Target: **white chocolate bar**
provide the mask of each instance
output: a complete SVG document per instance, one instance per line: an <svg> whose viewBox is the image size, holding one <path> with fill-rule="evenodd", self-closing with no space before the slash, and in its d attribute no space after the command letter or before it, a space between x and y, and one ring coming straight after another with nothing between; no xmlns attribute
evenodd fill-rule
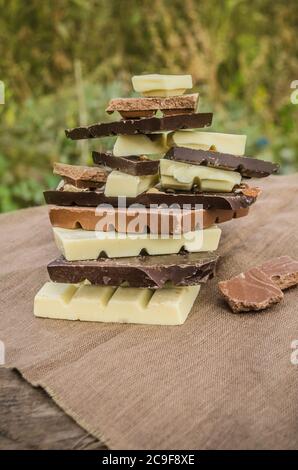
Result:
<svg viewBox="0 0 298 470"><path fill-rule="evenodd" d="M113 231L108 232L94 231L89 231L81 229L66 229L58 227L53 227L54 236L57 247L68 261L96 259L104 252L109 258L116 257L123 257L138 256L143 249L150 255L156 255L178 253L183 247L186 251L193 252L198 252L215 251L219 243L221 231L217 226L213 226L203 230L198 230L177 235L139 234L133 234L121 233Z"/></svg>
<svg viewBox="0 0 298 470"><path fill-rule="evenodd" d="M197 185L201 191L207 191L230 192L233 190L234 186L240 184L241 180L241 174L237 172L202 166L189 164L161 158L160 163L161 185L165 188L169 188L190 191L194 185Z"/></svg>
<svg viewBox="0 0 298 470"><path fill-rule="evenodd" d="M175 145L177 146L203 150L210 150L241 156L245 154L246 135L229 134L221 133L199 131L183 130L182 131L178 131L168 134L168 143L169 147Z"/></svg>
<svg viewBox="0 0 298 470"><path fill-rule="evenodd" d="M166 152L167 148L166 141L166 133L160 134L152 134L150 139L146 134L130 135L120 135L118 136L114 145L113 152L114 156L149 155L162 155Z"/></svg>
<svg viewBox="0 0 298 470"><path fill-rule="evenodd" d="M153 74L149 75L132 76L132 81L133 87L135 91L140 93L145 96L161 96L165 97L169 96L182 95L188 89L193 88L192 79L191 75L168 75Z"/></svg>
<svg viewBox="0 0 298 470"><path fill-rule="evenodd" d="M106 196L111 197L123 196L130 197L134 197L154 186L158 180L158 175L135 176L118 171L114 169L108 176L106 183L104 192Z"/></svg>
<svg viewBox="0 0 298 470"><path fill-rule="evenodd" d="M56 319L90 321L95 322L108 322L162 325L180 325L184 323L200 290L200 286L173 287L152 290L145 288L116 287L85 285L79 285L47 282L36 295L34 301L34 315L38 317Z"/></svg>

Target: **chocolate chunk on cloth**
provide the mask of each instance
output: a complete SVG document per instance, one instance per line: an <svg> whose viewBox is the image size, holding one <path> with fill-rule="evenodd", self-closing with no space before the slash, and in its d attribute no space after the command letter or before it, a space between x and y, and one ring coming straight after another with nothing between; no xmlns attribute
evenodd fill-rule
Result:
<svg viewBox="0 0 298 470"><path fill-rule="evenodd" d="M219 282L218 286L222 294L234 312L253 311L262 310L276 303L280 302L283 298L282 290L292 287L298 284L298 262L287 256L284 256L272 259L257 267L240 274L228 280Z"/></svg>
<svg viewBox="0 0 298 470"><path fill-rule="evenodd" d="M172 147L166 154L164 158L185 163L188 163L196 165L206 166L239 172L243 176L261 178L277 172L279 168L279 165L274 163L255 158L239 156L207 150L198 150L181 147Z"/></svg>

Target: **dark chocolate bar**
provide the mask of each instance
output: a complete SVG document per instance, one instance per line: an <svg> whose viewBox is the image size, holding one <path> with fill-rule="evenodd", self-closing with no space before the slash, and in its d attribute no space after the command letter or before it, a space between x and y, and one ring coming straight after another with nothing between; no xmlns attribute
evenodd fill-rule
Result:
<svg viewBox="0 0 298 470"><path fill-rule="evenodd" d="M127 258L101 258L94 261L90 260L86 261L66 261L62 256L48 265L48 272L52 281L62 283L78 283L87 280L92 284L98 285L119 286L124 284L133 287L160 288L164 286L168 283L175 286L190 286L205 282L214 276L218 256L207 253L185 253L179 254L148 256L131 257Z"/></svg>
<svg viewBox="0 0 298 470"><path fill-rule="evenodd" d="M230 193L206 193L184 192L176 191L172 190L168 192L162 191L158 186L133 198L121 198L121 201L126 204L126 207L137 203L148 207L152 204L160 205L165 204L169 206L175 204L180 207L186 204L193 208L200 203L204 209L218 209L237 210L241 208L247 208L255 202L259 193L258 188L239 188ZM99 188L93 191L78 191L48 190L43 193L47 204L51 204L65 206L77 205L78 206L90 206L94 207L100 204L109 204L114 207L118 207L118 197L105 197L103 188Z"/></svg>
<svg viewBox="0 0 298 470"><path fill-rule="evenodd" d="M154 117L138 119L131 119L102 123L97 123L89 126L70 129L65 131L67 137L74 140L85 139L89 139L99 137L122 135L147 134L165 131L172 131L182 129L202 128L211 125L213 114L211 113L195 113L191 114L181 114L166 116L162 118Z"/></svg>
<svg viewBox="0 0 298 470"><path fill-rule="evenodd" d="M183 147L172 147L166 154L164 158L174 160L178 162L188 163L196 165L201 165L224 169L225 170L230 170L239 172L242 176L259 178L268 176L273 173L277 172L279 168L278 164L273 163L255 158L238 156L214 151L196 150Z"/></svg>
<svg viewBox="0 0 298 470"><path fill-rule="evenodd" d="M93 151L92 153L93 163L103 165L110 168L115 169L128 174L138 176L153 175L158 173L159 167L159 160L151 160L145 156L135 156L125 157L115 156L110 152L101 152Z"/></svg>

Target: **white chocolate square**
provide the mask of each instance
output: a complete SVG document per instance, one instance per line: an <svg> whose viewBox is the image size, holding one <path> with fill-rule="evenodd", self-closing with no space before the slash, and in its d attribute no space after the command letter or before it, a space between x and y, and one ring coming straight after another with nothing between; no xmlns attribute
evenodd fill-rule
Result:
<svg viewBox="0 0 298 470"><path fill-rule="evenodd" d="M192 79L191 75L170 75L151 74L147 75L133 76L132 81L133 87L135 91L140 93L145 96L170 96L181 95L188 89L193 88Z"/></svg>
<svg viewBox="0 0 298 470"><path fill-rule="evenodd" d="M111 197L125 196L128 197L135 197L145 191L154 186L158 181L158 175L137 176L124 173L117 170L113 170L108 176L106 183L104 192L106 196Z"/></svg>
<svg viewBox="0 0 298 470"><path fill-rule="evenodd" d="M241 182L241 174L235 171L224 170L205 166L203 165L196 165L188 163L178 162L167 159L161 159L160 164L161 184L163 188L169 188L190 191L194 185L197 185L201 191L231 192L235 185L239 185Z"/></svg>
<svg viewBox="0 0 298 470"><path fill-rule="evenodd" d="M128 135L119 135L116 140L113 150L113 154L116 156L128 156L151 155L158 155L163 156L167 149L166 140L166 136L165 132L160 134L152 134L150 139L146 134Z"/></svg>
<svg viewBox="0 0 298 470"><path fill-rule="evenodd" d="M224 153L227 153L240 156L244 155L247 136L243 135L221 133L200 131L182 130L168 134L168 146L170 147L174 145L182 147L203 150L212 150Z"/></svg>

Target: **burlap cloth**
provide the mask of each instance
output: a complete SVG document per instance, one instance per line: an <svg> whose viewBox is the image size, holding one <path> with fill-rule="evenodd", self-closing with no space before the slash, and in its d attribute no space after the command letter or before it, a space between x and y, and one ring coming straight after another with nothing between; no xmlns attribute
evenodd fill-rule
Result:
<svg viewBox="0 0 298 470"><path fill-rule="evenodd" d="M278 449L298 449L298 366L291 363L291 342L298 338L298 289L289 289L282 303L264 312L240 315L232 314L218 295L217 282L275 256L287 254L298 258L297 233L297 175L272 177L259 182L264 192L248 217L223 224L223 233L219 251L222 256L217 279L204 286L188 319L183 326L165 327L86 323L39 319L33 317L33 297L47 279L46 264L57 256L58 252L54 245L46 208L39 207L0 216L1 261L1 301L0 338L6 345L6 366L17 368L32 385L43 387L61 407L88 431L102 440L112 449Z"/></svg>

